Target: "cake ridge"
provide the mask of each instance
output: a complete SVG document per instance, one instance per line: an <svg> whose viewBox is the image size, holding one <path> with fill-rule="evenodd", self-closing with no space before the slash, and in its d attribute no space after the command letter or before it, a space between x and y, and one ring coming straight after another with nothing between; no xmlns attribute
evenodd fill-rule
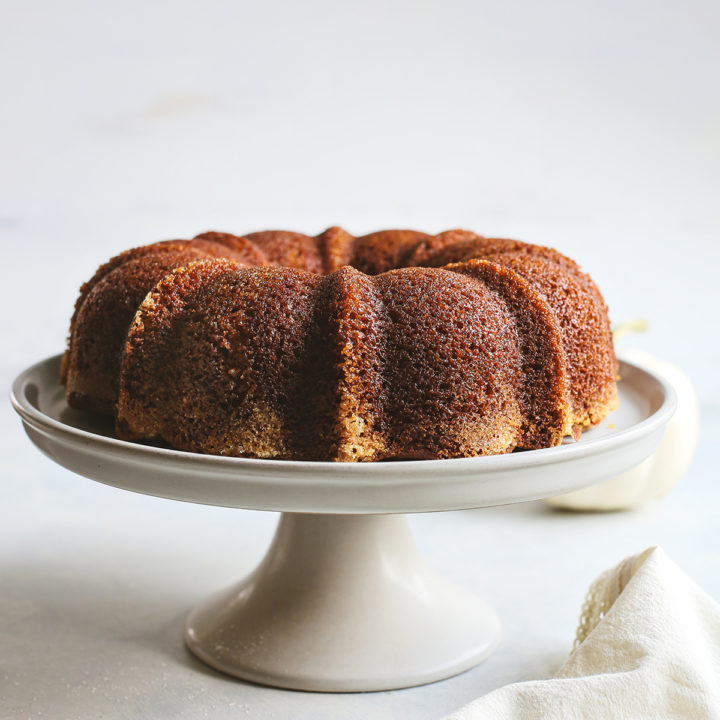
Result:
<svg viewBox="0 0 720 720"><path fill-rule="evenodd" d="M518 447L552 446L559 443L564 436L571 434L574 421L570 408L570 391L568 373L562 357L562 337L558 323L547 301L523 276L504 266L487 259L472 259L465 262L448 265L444 269L468 275L489 285L503 298L516 322L522 362L522 372L518 377L520 391L525 400L524 425ZM545 396L540 395L546 389Z"/></svg>

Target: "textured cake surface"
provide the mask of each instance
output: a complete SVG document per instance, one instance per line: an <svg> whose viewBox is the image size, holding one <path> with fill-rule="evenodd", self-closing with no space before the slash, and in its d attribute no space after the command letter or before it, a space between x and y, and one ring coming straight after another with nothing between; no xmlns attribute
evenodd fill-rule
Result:
<svg viewBox="0 0 720 720"><path fill-rule="evenodd" d="M241 236L209 231L191 240L166 241L126 251L108 262L80 289L61 372L70 405L115 417L120 438L161 442L188 451L262 458L349 461L467 457L554 446L602 420L615 405L617 368L606 305L593 281L570 259L549 248L457 230L432 235L406 230L381 231L357 238L337 227L313 237L288 231L267 231Z"/></svg>

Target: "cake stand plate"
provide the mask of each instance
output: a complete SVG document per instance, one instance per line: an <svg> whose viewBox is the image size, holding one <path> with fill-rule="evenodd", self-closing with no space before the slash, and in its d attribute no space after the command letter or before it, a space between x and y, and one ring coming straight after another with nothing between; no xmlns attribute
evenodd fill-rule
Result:
<svg viewBox="0 0 720 720"><path fill-rule="evenodd" d="M267 556L249 577L211 597L188 615L185 640L192 651L210 665L231 675L268 685L314 691L364 691L394 689L436 681L469 669L490 654L500 639L500 625L493 611L479 598L439 577L424 561L411 538L405 513L474 508L533 500L564 493L610 478L640 463L658 446L676 404L673 390L664 380L629 363L620 363L619 408L600 425L583 434L579 441L553 448L480 458L357 464L260 460L203 455L121 441L113 437L112 425L68 407L58 378L60 355L28 368L14 382L11 399L31 440L54 461L79 474L116 487L166 498L223 506L283 512Z"/></svg>

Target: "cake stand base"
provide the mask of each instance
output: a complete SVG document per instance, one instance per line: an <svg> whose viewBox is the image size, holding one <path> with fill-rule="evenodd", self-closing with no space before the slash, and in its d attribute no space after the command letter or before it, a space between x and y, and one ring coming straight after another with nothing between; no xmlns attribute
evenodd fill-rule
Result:
<svg viewBox="0 0 720 720"><path fill-rule="evenodd" d="M267 685L301 690L337 692L390 690L433 682L465 671L487 657L498 643L501 627L493 611L478 598L441 578L425 562L413 541L405 515L335 515L283 513L270 549L258 568L242 582L209 598L188 616L185 639L192 652L212 667L234 676Z"/></svg>

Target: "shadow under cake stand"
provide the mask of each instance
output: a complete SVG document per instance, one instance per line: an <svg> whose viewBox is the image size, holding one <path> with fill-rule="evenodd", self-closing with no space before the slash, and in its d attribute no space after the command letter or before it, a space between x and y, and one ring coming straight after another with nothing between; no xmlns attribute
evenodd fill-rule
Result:
<svg viewBox="0 0 720 720"><path fill-rule="evenodd" d="M11 399L32 442L54 461L83 476L115 487L165 498L221 506L283 512L274 539L265 558L249 577L209 598L188 615L185 638L191 651L214 668L247 680L280 687L314 691L375 691L413 686L443 679L473 667L491 653L500 639L500 626L494 611L479 598L439 577L423 560L411 536L405 513L475 508L533 500L567 492L610 478L640 463L658 446L675 406L674 392L664 380L629 363L620 363L619 407L599 426L584 433L579 441L553 448L480 458L376 463L297 462L234 458L188 453L116 440L111 427L94 417L68 408L59 380L59 355L30 367L15 380Z"/></svg>

